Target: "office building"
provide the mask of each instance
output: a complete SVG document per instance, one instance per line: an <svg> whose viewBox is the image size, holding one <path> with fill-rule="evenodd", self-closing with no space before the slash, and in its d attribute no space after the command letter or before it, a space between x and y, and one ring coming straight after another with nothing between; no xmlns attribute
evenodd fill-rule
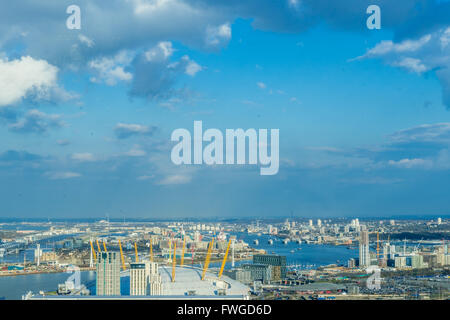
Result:
<svg viewBox="0 0 450 320"><path fill-rule="evenodd" d="M250 277L251 281L260 281L265 284L271 283L270 282L272 278L272 267L271 265L263 264L245 264L243 265L242 266L243 270L246 270L250 271Z"/></svg>
<svg viewBox="0 0 450 320"><path fill-rule="evenodd" d="M270 265L272 266L272 274L271 279L274 281L281 280L286 278L286 256L274 255L258 255L258 254L253 256L253 264L257 264Z"/></svg>

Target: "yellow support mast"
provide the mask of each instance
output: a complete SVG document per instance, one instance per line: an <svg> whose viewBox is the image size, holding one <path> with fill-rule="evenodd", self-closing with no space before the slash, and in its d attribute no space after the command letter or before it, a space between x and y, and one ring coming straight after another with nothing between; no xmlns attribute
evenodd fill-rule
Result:
<svg viewBox="0 0 450 320"><path fill-rule="evenodd" d="M152 242L152 238L150 238L150 262L153 262L153 253Z"/></svg>
<svg viewBox="0 0 450 320"><path fill-rule="evenodd" d="M105 253L107 253L108 252L106 246L105 242L103 240L103 245Z"/></svg>
<svg viewBox="0 0 450 320"><path fill-rule="evenodd" d="M218 277L220 279L224 270L225 265L227 260L228 255L231 242L231 238L228 243L226 251L224 257L221 267Z"/></svg>
<svg viewBox="0 0 450 320"><path fill-rule="evenodd" d="M185 247L185 242L186 240L184 236L182 251L181 256L181 261L180 266L183 266L184 265L184 261Z"/></svg>
<svg viewBox="0 0 450 320"><path fill-rule="evenodd" d="M136 241L134 245L135 247L135 255L136 263L138 263L139 262L138 253Z"/></svg>
<svg viewBox="0 0 450 320"><path fill-rule="evenodd" d="M101 250L98 239L96 239L97 249L98 247L98 252L101 253Z"/></svg>
<svg viewBox="0 0 450 320"><path fill-rule="evenodd" d="M176 242L174 242L174 250L173 254L172 271L172 282L175 282L175 276L176 260Z"/></svg>
<svg viewBox="0 0 450 320"><path fill-rule="evenodd" d="M92 241L93 240L90 240L90 244L93 255L95 262L97 260L96 255L96 251L95 253L94 247Z"/></svg>
<svg viewBox="0 0 450 320"><path fill-rule="evenodd" d="M122 265L123 270L125 271L126 267L125 268L125 263L124 259L123 252L120 239L118 240L120 252Z"/></svg>
<svg viewBox="0 0 450 320"><path fill-rule="evenodd" d="M201 280L204 280L209 264L211 256L213 246L214 242L214 239L211 240L211 241L208 249L206 258Z"/></svg>

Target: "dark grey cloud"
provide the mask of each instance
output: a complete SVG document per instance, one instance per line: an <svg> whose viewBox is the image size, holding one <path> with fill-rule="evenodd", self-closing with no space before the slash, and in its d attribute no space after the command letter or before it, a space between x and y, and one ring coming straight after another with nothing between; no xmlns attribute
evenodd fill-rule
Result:
<svg viewBox="0 0 450 320"><path fill-rule="evenodd" d="M172 97L183 96L184 90L175 88L176 81L184 74L191 76L202 70L202 67L186 55L178 60L171 60L173 50L171 42L161 42L149 50L138 55L133 63L134 74L130 91L129 92L130 96L141 97L150 100L166 100Z"/></svg>

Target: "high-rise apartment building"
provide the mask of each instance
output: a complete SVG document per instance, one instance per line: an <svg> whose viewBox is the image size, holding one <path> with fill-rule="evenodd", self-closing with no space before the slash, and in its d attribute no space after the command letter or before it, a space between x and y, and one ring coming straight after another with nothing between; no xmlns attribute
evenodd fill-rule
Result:
<svg viewBox="0 0 450 320"><path fill-rule="evenodd" d="M148 276L150 272L150 267L148 261L143 263L130 263L130 295L134 296L139 295L148 295Z"/></svg>
<svg viewBox="0 0 450 320"><path fill-rule="evenodd" d="M359 246L359 266L362 267L366 267L370 266L369 242L369 232L366 230L364 230L360 232Z"/></svg>
<svg viewBox="0 0 450 320"><path fill-rule="evenodd" d="M98 254L97 261L97 270L96 285L97 295L120 295L120 260L118 252L103 252Z"/></svg>
<svg viewBox="0 0 450 320"><path fill-rule="evenodd" d="M161 276L159 273L158 264L153 262L151 263L150 264L149 283L149 294L153 296L154 295L163 295L163 289Z"/></svg>

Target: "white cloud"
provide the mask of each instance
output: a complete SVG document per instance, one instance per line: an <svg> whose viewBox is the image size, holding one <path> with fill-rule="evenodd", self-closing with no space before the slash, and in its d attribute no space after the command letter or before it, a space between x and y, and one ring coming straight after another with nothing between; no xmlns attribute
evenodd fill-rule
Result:
<svg viewBox="0 0 450 320"><path fill-rule="evenodd" d="M393 66L402 67L408 70L419 74L424 72L428 70L428 68L424 65L420 59L418 59L407 57L408 58L403 58L402 60L395 62L392 63Z"/></svg>
<svg viewBox="0 0 450 320"><path fill-rule="evenodd" d="M191 176L185 175L172 175L165 177L165 178L158 182L158 184L163 185L173 185L186 184L190 182L191 180Z"/></svg>
<svg viewBox="0 0 450 320"><path fill-rule="evenodd" d="M74 153L73 155L72 153L71 159L74 160L82 162L89 162L96 161L96 159L93 154L89 153Z"/></svg>
<svg viewBox="0 0 450 320"><path fill-rule="evenodd" d="M53 89L57 87L57 82L58 68L50 64L44 60L36 60L28 56L26 56L16 60L0 59L0 107L18 103L23 99L27 97L31 97L36 100L49 98Z"/></svg>
<svg viewBox="0 0 450 320"><path fill-rule="evenodd" d="M45 174L49 179L54 180L62 180L80 177L81 175L81 174L74 172L46 172Z"/></svg>
<svg viewBox="0 0 450 320"><path fill-rule="evenodd" d="M85 44L87 47L92 48L94 45L95 44L93 40L84 35L80 34L78 37L81 43Z"/></svg>
<svg viewBox="0 0 450 320"><path fill-rule="evenodd" d="M151 127L143 125L137 124L118 123L115 127L114 129L116 136L120 139L124 139L134 135L152 135L156 129L156 127Z"/></svg>
<svg viewBox="0 0 450 320"><path fill-rule="evenodd" d="M226 23L218 26L208 26L206 30L206 41L207 45L214 46L221 45L228 42L231 38L232 36L232 32L231 28L230 23Z"/></svg>
<svg viewBox="0 0 450 320"><path fill-rule="evenodd" d="M135 157L139 157L147 155L145 154L147 153L138 146L134 146L132 149L125 153L126 156Z"/></svg>
<svg viewBox="0 0 450 320"><path fill-rule="evenodd" d="M389 160L388 163L391 167L392 166L400 168L407 168L407 169L420 167L418 168L428 168L432 166L432 162L429 160L422 159L418 158L410 159L407 158L396 161L394 160Z"/></svg>
<svg viewBox="0 0 450 320"><path fill-rule="evenodd" d="M450 43L450 27L448 27L442 34L440 38L441 46L442 49L445 49Z"/></svg>
<svg viewBox="0 0 450 320"><path fill-rule="evenodd" d="M194 75L203 69L203 67L198 64L194 61L190 60L188 56L185 56L188 61L186 68L186 69L185 73L191 76L196 76Z"/></svg>
<svg viewBox="0 0 450 320"><path fill-rule="evenodd" d="M145 52L145 56L148 61L164 61L170 58L175 50L174 50L171 42L167 41L164 41L160 42L154 47Z"/></svg>
<svg viewBox="0 0 450 320"><path fill-rule="evenodd" d="M257 86L262 89L265 89L266 88L266 84L262 82L257 82Z"/></svg>
<svg viewBox="0 0 450 320"><path fill-rule="evenodd" d="M105 57L93 60L89 62L88 66L95 71L97 75L91 78L91 81L99 83L104 81L107 85L112 86L116 85L120 81L128 81L132 80L133 76L131 72L126 72L125 69L131 62L133 58L133 53L126 51L122 51L118 53L118 54L111 58Z"/></svg>
<svg viewBox="0 0 450 320"><path fill-rule="evenodd" d="M367 51L367 52L363 57L369 57L380 56L385 55L389 53L408 53L416 51L421 48L431 40L431 35L426 35L417 40L405 40L399 43L395 43L392 41L382 41L373 48Z"/></svg>

